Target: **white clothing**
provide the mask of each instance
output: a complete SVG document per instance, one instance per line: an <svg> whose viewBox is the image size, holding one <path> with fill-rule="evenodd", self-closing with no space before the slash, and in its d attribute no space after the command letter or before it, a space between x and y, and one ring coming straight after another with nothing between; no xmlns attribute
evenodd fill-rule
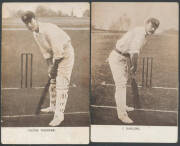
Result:
<svg viewBox="0 0 180 146"><path fill-rule="evenodd" d="M129 58L124 56L116 51L114 50L113 50L110 55L108 61L109 59L109 63L113 77L115 84L116 88L115 95L115 100L116 102L118 115L120 115L123 113L127 114L126 113L126 88L128 77L128 66L127 62ZM130 55L134 53L138 53L139 54L142 48L146 41L145 37L146 37L145 27L138 27L134 29L133 29L128 32L117 41L116 46L116 50L124 54L128 54L127 53Z"/></svg>
<svg viewBox="0 0 180 146"><path fill-rule="evenodd" d="M45 59L52 58L54 60L58 59L62 59L60 63L59 62L57 72L56 83L52 82L49 89L50 95L50 104L51 110L55 108L55 112L53 121L57 121L57 117L59 117L59 115L63 115L68 97L68 92L70 81L72 71L74 63L74 49L71 44L71 40L69 36L61 29L57 26L53 24L49 23L40 23L39 21L39 33L33 32L34 37L36 41L39 46L43 56ZM57 122L51 122L50 125L56 125Z"/></svg>
<svg viewBox="0 0 180 146"><path fill-rule="evenodd" d="M138 53L138 55L140 51L145 42L146 32L145 33L145 28L143 27L137 27L129 31L117 41L116 45L116 49L123 53L130 53L128 54L134 53Z"/></svg>

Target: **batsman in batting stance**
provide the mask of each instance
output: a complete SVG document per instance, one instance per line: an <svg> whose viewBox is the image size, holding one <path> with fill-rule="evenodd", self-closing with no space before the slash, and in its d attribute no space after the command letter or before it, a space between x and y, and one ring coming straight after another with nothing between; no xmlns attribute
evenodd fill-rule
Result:
<svg viewBox="0 0 180 146"><path fill-rule="evenodd" d="M41 109L42 112L54 112L54 116L52 121L48 124L51 126L57 126L61 124L61 123L64 119L64 113L68 96L68 92L70 81L72 71L74 62L74 49L71 44L71 40L69 36L61 29L57 26L53 24L49 23L42 23L38 21L33 12L29 11L28 11L23 14L21 18L29 30L33 32L33 34L34 38L37 43L44 58L47 62L48 68L48 72L50 79L51 77L49 89L50 97L50 106L44 109Z"/></svg>
<svg viewBox="0 0 180 146"><path fill-rule="evenodd" d="M117 41L115 49L111 52L109 57L108 59L111 70L115 84L116 89L115 90L115 102L116 100L118 118L124 123L125 123L129 124L134 122L130 119L127 113L128 111L132 111L135 109L132 107L128 107L126 103L126 87L128 79L128 71L129 69L130 77L135 80L135 76L136 74L138 57L141 50L146 41L146 38L154 33L159 26L160 23L158 19L154 18L150 18L145 21L145 23L144 27L137 27L129 31L122 37ZM130 66L128 70L128 62L130 62Z"/></svg>

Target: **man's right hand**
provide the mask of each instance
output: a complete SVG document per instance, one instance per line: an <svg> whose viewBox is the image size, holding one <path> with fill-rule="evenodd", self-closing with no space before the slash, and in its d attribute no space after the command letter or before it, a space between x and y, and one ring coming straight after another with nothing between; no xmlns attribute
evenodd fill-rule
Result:
<svg viewBox="0 0 180 146"><path fill-rule="evenodd" d="M49 65L48 70L48 74L51 79L55 79L57 74L57 70L53 64L51 65Z"/></svg>
<svg viewBox="0 0 180 146"><path fill-rule="evenodd" d="M50 64L48 67L48 72L49 76L51 79L55 79L57 75L58 66L60 62L61 62L63 58L58 59L54 60L54 63Z"/></svg>

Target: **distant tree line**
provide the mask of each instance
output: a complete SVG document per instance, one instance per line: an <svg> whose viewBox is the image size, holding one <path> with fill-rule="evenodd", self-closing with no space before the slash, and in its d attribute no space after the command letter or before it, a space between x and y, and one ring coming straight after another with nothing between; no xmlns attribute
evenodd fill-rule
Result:
<svg viewBox="0 0 180 146"><path fill-rule="evenodd" d="M131 21L129 17L124 13L123 15L122 15L117 19L113 22L112 23L109 28L111 30L126 31L128 30L131 24Z"/></svg>
<svg viewBox="0 0 180 146"><path fill-rule="evenodd" d="M63 13L61 10L55 11L49 8L45 7L41 5L40 5L36 8L35 13L35 15L39 17L69 17L69 15L67 13ZM14 12L16 11L11 12L11 15L14 17L19 17L25 12L22 10L17 10L19 11ZM90 17L90 12L89 10L85 10L83 14L83 17ZM73 10L72 11L72 12L70 16L71 17L71 16L74 17Z"/></svg>

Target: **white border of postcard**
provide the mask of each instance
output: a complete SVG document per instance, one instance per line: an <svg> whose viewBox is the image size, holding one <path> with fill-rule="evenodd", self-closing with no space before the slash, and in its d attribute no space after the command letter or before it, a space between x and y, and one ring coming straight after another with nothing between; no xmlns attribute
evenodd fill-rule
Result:
<svg viewBox="0 0 180 146"><path fill-rule="evenodd" d="M127 126L109 125L91 125L91 141L94 142L141 142L160 143L175 143L177 142L178 132L178 127L176 126L131 126L125 125Z"/></svg>
<svg viewBox="0 0 180 146"><path fill-rule="evenodd" d="M1 143L4 144L88 144L89 142L89 127L21 127L1 127Z"/></svg>

